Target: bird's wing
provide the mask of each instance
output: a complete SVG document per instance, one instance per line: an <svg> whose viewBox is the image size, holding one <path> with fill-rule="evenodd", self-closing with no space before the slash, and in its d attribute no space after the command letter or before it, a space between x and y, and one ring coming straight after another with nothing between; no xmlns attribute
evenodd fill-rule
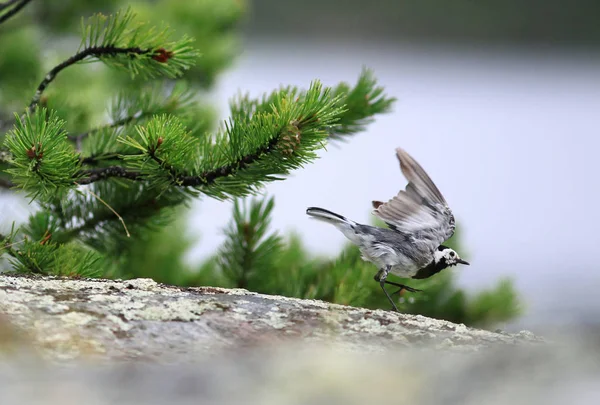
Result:
<svg viewBox="0 0 600 405"><path fill-rule="evenodd" d="M420 165L403 149L397 147L396 151L402 172L409 182L404 190L400 191L397 195L387 202L373 201L374 210L373 214L383 220L392 228L402 232L414 235L418 238L430 240L435 248L453 235L455 227L454 217L443 196L431 179Z"/></svg>

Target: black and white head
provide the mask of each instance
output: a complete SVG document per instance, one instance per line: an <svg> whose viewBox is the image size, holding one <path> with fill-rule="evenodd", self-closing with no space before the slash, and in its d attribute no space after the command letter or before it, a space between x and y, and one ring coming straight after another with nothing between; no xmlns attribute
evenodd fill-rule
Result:
<svg viewBox="0 0 600 405"><path fill-rule="evenodd" d="M442 245L437 249L434 254L434 260L436 267L440 267L444 268L452 266L459 264L470 265L467 261L462 260L456 252L452 249L446 246Z"/></svg>

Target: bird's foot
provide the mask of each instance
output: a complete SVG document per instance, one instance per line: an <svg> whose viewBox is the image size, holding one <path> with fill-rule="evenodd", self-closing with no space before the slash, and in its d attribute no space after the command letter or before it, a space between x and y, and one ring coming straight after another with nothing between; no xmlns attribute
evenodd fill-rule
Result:
<svg viewBox="0 0 600 405"><path fill-rule="evenodd" d="M393 293L395 294L399 294L404 290L406 291L415 293L416 292L423 292L423 290L417 289L407 286L402 286L400 289Z"/></svg>

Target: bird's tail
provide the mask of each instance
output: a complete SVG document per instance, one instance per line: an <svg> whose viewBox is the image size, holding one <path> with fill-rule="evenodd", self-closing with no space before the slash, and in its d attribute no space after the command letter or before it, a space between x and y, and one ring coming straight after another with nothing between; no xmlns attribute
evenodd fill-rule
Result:
<svg viewBox="0 0 600 405"><path fill-rule="evenodd" d="M350 227L357 225L357 223L344 217L340 215L324 209L316 207L309 207L306 211L307 214L312 217L319 220L330 223L339 228Z"/></svg>

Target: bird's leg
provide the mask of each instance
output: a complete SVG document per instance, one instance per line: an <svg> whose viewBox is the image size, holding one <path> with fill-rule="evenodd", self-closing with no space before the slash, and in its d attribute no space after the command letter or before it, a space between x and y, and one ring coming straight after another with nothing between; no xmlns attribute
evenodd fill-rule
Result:
<svg viewBox="0 0 600 405"><path fill-rule="evenodd" d="M390 270L391 270L391 265L390 267L389 265L384 268L380 269L376 275L375 275L374 279L379 282L382 289L391 304L392 304L393 308L396 312L400 312L394 302L385 288L386 280L387 277Z"/></svg>
<svg viewBox="0 0 600 405"><path fill-rule="evenodd" d="M412 287L397 283L389 281L386 280L386 284L394 285L395 286L400 287L400 289L393 294L396 294L404 290L411 292L422 292L423 290L412 288Z"/></svg>

